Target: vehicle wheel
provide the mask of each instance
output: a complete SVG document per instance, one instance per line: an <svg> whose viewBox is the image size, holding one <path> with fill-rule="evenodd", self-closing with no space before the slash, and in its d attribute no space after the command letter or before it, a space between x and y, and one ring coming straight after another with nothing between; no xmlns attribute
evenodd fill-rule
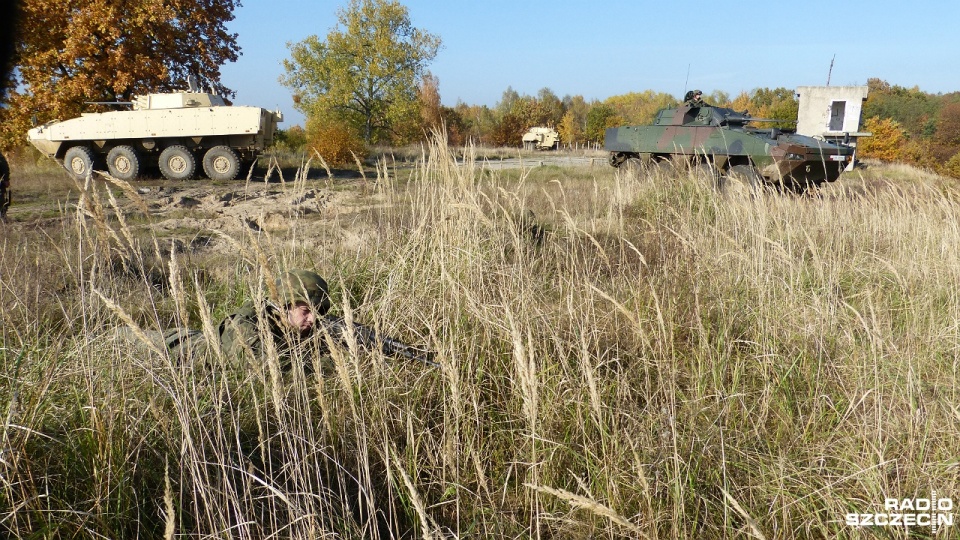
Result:
<svg viewBox="0 0 960 540"><path fill-rule="evenodd" d="M68 149L65 154L63 164L68 173L76 180L83 180L93 173L94 153L90 148L83 146L75 146Z"/></svg>
<svg viewBox="0 0 960 540"><path fill-rule="evenodd" d="M240 160L236 153L230 148L226 146L217 146L207 151L203 159L203 165L204 171L210 179L220 181L227 181L235 179L240 169Z"/></svg>
<svg viewBox="0 0 960 540"><path fill-rule="evenodd" d="M166 148L161 153L159 157L159 167L162 175L169 180L189 180L194 176L196 169L196 160L191 152L185 147L181 145L175 145Z"/></svg>
<svg viewBox="0 0 960 540"><path fill-rule="evenodd" d="M628 158L619 165L619 169L623 175L628 175L637 176L643 171L643 162L638 158Z"/></svg>
<svg viewBox="0 0 960 540"><path fill-rule="evenodd" d="M121 180L128 181L135 179L139 174L141 161L138 153L133 147L127 145L123 145L112 148L107 156L107 167L110 174L114 177Z"/></svg>
<svg viewBox="0 0 960 540"><path fill-rule="evenodd" d="M760 195L762 187L762 178L756 168L750 165L737 165L730 168L720 180L719 186L722 193L727 196L736 197L752 198Z"/></svg>

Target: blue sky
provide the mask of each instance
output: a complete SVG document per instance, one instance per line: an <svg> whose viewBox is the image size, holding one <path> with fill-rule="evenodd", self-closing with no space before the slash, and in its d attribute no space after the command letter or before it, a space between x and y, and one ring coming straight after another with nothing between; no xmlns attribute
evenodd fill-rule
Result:
<svg viewBox="0 0 960 540"><path fill-rule="evenodd" d="M687 9L672 1L649 1L492 0L477 1L403 0L414 25L441 37L444 46L428 69L439 78L442 103L496 104L508 86L522 94L534 95L546 86L559 96L580 94L589 100L649 89L681 97L685 87L736 94L754 89L825 84L835 54L830 85L862 85L871 77L933 93L960 91L960 40L954 33L960 17L960 2L907 2L890 0L690 2ZM337 25L337 11L348 1L246 0L227 28L237 33L243 56L223 68L223 83L237 92L235 103L283 110L286 128L303 123L303 115L294 109L290 90L277 82L289 53L287 45L315 34L322 39Z"/></svg>

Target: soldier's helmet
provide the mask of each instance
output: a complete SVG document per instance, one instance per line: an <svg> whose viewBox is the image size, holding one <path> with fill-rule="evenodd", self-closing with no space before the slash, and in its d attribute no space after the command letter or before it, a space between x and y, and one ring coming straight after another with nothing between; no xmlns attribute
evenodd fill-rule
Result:
<svg viewBox="0 0 960 540"><path fill-rule="evenodd" d="M687 91L684 97L684 102L690 101L694 98L695 92L696 91Z"/></svg>
<svg viewBox="0 0 960 540"><path fill-rule="evenodd" d="M283 273L276 281L276 287L280 302L284 305L288 306L300 301L310 303L318 315L323 315L330 309L330 301L327 284L324 279L314 272L306 270L294 270Z"/></svg>

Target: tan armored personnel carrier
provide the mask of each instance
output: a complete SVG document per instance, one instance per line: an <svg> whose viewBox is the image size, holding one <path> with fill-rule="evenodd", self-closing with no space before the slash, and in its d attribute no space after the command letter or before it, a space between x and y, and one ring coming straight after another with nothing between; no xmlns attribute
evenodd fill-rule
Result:
<svg viewBox="0 0 960 540"><path fill-rule="evenodd" d="M149 94L135 97L133 101L119 104L130 106L131 110L83 114L78 118L62 121L53 121L29 130L27 139L45 155L62 161L67 171L76 178L83 179L94 169L99 169L105 164L111 176L132 181L146 166L157 165L164 177L173 180L186 180L193 177L199 163L210 180L232 180L272 142L278 123L282 121L282 113L251 106L228 106L219 95L199 91L192 82L187 92Z"/></svg>
<svg viewBox="0 0 960 540"><path fill-rule="evenodd" d="M541 150L556 149L559 145L559 134L555 129L547 127L532 127L522 136L523 148L530 150Z"/></svg>

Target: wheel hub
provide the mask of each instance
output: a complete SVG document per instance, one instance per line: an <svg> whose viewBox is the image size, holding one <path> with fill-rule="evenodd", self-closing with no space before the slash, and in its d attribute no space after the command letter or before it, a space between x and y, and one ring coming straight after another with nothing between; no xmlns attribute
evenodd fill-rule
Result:
<svg viewBox="0 0 960 540"><path fill-rule="evenodd" d="M174 156L167 162L171 170L177 173L182 173L186 170L187 166L186 161L182 156Z"/></svg>
<svg viewBox="0 0 960 540"><path fill-rule="evenodd" d="M83 175L86 171L86 165L82 158L75 158L71 160L70 165L71 169L75 174L79 175Z"/></svg>
<svg viewBox="0 0 960 540"><path fill-rule="evenodd" d="M227 173L230 169L230 161L224 157L218 156L213 162L213 167L216 172L221 173Z"/></svg>
<svg viewBox="0 0 960 540"><path fill-rule="evenodd" d="M126 156L121 156L115 160L114 165L117 171L121 173L127 173L131 170L132 166L130 160L125 157Z"/></svg>

